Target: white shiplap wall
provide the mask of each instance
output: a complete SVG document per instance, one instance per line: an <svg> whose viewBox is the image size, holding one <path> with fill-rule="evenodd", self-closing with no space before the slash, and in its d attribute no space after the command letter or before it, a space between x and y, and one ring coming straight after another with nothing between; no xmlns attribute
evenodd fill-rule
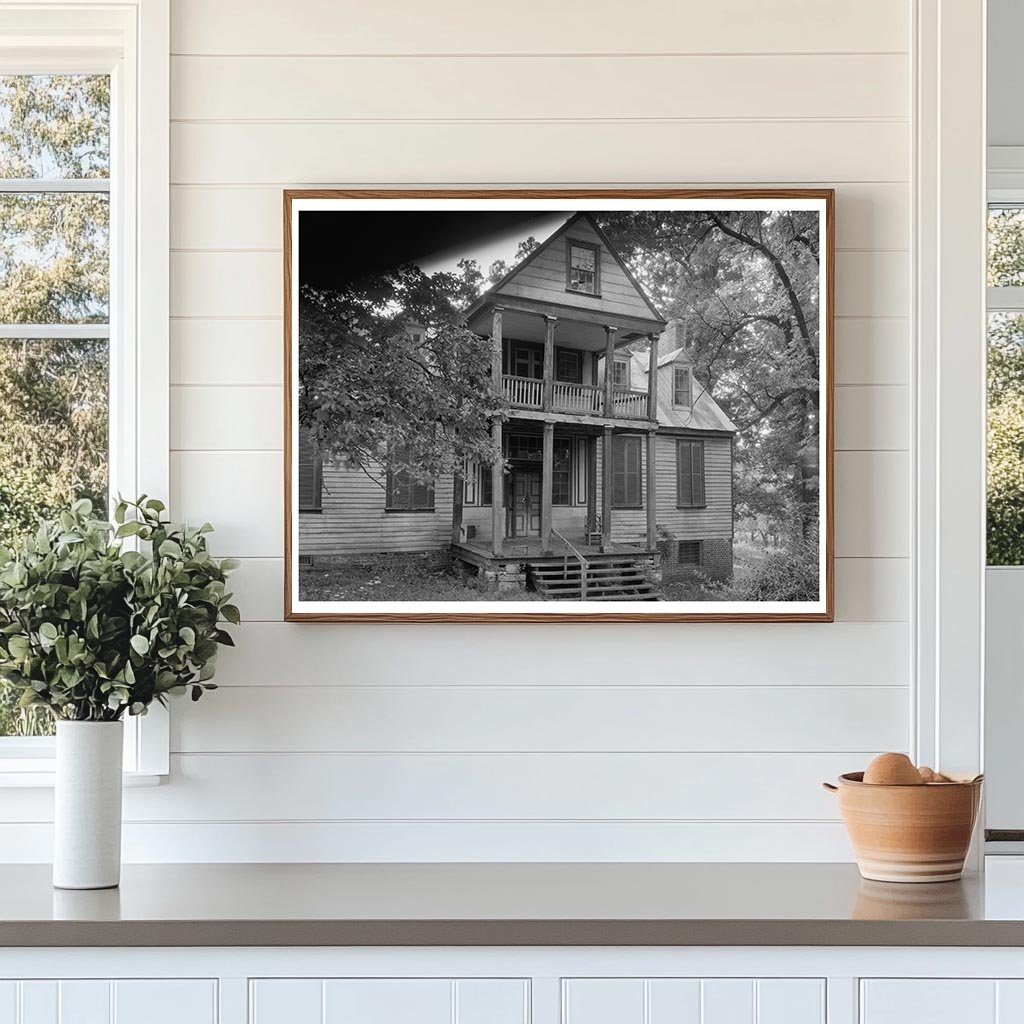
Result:
<svg viewBox="0 0 1024 1024"><path fill-rule="evenodd" d="M556 4L527 0L515 6L402 0L378 6L321 0L177 0L172 6L172 499L176 513L217 523L219 550L245 559L236 588L245 619L237 651L223 657L219 693L174 711L171 784L127 793L127 857L134 859L848 859L847 841L820 780L860 767L877 751L909 747L910 609L909 0L822 3L818 0ZM838 190L836 541L838 623L765 625L361 626L282 623L281 189L285 186L380 184L526 184L835 185ZM40 836L50 810L44 798L14 791L0 814Z"/></svg>

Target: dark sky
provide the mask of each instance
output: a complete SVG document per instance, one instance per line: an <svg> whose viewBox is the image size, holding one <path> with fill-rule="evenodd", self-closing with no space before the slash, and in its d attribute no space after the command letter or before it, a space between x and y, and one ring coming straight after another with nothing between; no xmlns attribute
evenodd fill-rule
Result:
<svg viewBox="0 0 1024 1024"><path fill-rule="evenodd" d="M299 283L323 287L339 287L366 274L388 269L409 262L418 263L462 250L468 255L507 236L515 236L512 244L533 234L541 242L549 233L553 211L300 211L299 216Z"/></svg>

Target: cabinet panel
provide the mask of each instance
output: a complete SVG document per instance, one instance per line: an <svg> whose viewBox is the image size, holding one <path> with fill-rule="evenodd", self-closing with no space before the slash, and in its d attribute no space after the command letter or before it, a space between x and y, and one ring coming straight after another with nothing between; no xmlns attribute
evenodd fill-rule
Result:
<svg viewBox="0 0 1024 1024"><path fill-rule="evenodd" d="M862 983L862 997L861 1018L862 1024L1011 1024L1008 1018L1000 1022L997 1014L996 983L989 980L971 980L957 979L945 980L923 979L919 980L867 980Z"/></svg>
<svg viewBox="0 0 1024 1024"><path fill-rule="evenodd" d="M566 1024L825 1024L824 981L820 979L659 979L568 979L563 986L563 1017Z"/></svg>
<svg viewBox="0 0 1024 1024"><path fill-rule="evenodd" d="M251 982L251 1024L523 1024L528 1012L528 983L521 979L346 979L306 980L256 979Z"/></svg>
<svg viewBox="0 0 1024 1024"><path fill-rule="evenodd" d="M217 986L213 980L126 980L116 982L113 990L115 1008L114 1021L119 1024L216 1024L217 1018L216 1004Z"/></svg>
<svg viewBox="0 0 1024 1024"><path fill-rule="evenodd" d="M0 981L0 1024L16 1024L17 1002L18 991L16 982Z"/></svg>

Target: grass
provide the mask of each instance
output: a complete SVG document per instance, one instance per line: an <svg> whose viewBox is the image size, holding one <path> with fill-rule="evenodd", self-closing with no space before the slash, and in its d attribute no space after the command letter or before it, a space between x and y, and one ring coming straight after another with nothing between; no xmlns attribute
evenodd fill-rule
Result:
<svg viewBox="0 0 1024 1024"><path fill-rule="evenodd" d="M474 579L463 580L450 569L432 569L425 571L422 565L380 564L375 565L353 564L339 566L304 568L300 575L300 598L304 601L365 602L460 602L540 600L539 596L532 592L504 594L489 593L480 589Z"/></svg>

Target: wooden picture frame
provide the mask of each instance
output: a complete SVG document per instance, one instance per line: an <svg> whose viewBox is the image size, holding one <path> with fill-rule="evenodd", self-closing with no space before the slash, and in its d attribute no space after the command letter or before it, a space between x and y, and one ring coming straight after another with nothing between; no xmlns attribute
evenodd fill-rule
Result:
<svg viewBox="0 0 1024 1024"><path fill-rule="evenodd" d="M724 621L832 622L834 617L834 400L835 196L831 189L303 189L284 191L284 286L285 424L284 477L285 619L291 621L388 623L393 622L709 622ZM506 293L526 265L551 244L574 223L587 229L597 247L612 246L588 211L601 211L604 204L614 210L658 210L714 216L750 211L817 212L815 251L818 266L817 324L813 326L818 373L817 407L816 517L814 521L818 582L815 599L735 608L736 601L681 601L633 602L585 600L444 602L444 608L434 603L311 599L301 595L300 578L308 563L333 557L302 550L298 501L298 399L300 214L320 212L487 211L492 207L503 210L557 211L570 219L471 305L469 312L479 319L486 313L493 321L489 335L481 333L495 348L493 372L502 374L504 392L507 396L510 379L501 325L536 317L530 329L546 347L546 359L535 385L524 378L530 399L509 406L512 412L533 417L528 428L542 430L542 470L522 469L523 492L540 484L541 545L556 534L565 544L538 551L533 574L548 572L544 558L563 564L565 581L582 579L583 595L599 576L584 552L600 551L604 557L634 549L610 537L614 527L593 513L599 500L607 511L611 498L598 498L597 491L610 489L613 472L638 472L644 492L656 494L646 513L646 547L638 518L636 551L652 554L652 562L635 562L651 579L661 579L657 572L650 576L650 565L659 566L670 550L669 541L652 542L662 510L655 469L663 463L657 455L648 463L646 454L656 452L661 429L674 431L673 445L692 428L663 426L657 394L665 349L658 356L657 310L617 251L601 252L601 273L634 285L650 309L619 318L626 327L604 324L608 347L589 353L593 384L559 388L551 365L555 329L580 320L581 327L571 328L593 348L594 333L610 315L566 307L577 293L565 290L568 250L558 252L562 303L544 304L524 296L524 287L509 315L505 314ZM452 512L451 552L458 564L478 572L480 587L491 584L489 573L495 571L499 587L509 582L498 571L504 566L533 564L534 538L527 525L523 535L513 534L523 544L508 546L508 521L521 518L508 461L475 469L471 491L457 472L449 489ZM587 477L586 492L569 499L570 505L587 513L582 533L573 542L553 528L552 439L560 415L552 391L583 408L573 413L573 429L589 432L573 438L569 450L577 461L589 451L589 466L575 465L569 472L569 487L582 490L584 485L573 481ZM647 378L648 397L637 390L616 389L610 379L598 384L598 365L627 343L615 331L640 339L628 344L648 346L647 367L653 354L660 358L653 378L645 367L642 353L626 349L632 373ZM646 422L647 444L640 445L645 461L638 471L628 466L616 467L596 454L631 424ZM733 432L708 430L707 435L729 452L729 492L734 523L729 541L730 560L735 539L736 427L726 418ZM723 543L717 539L685 537L679 541L677 557L703 561L706 547ZM473 494L473 516L492 537L485 543L471 538L463 503L467 494ZM480 514L483 479L491 478L491 515ZM627 405L630 410L622 425L594 415L594 409L616 416ZM510 443L508 429L495 431L491 432L506 448ZM322 459L315 467L316 487L330 487L322 482ZM316 514L323 529L329 501ZM667 500L676 507L676 484L671 485ZM699 381L690 370L692 394L697 395ZM715 404L708 388L702 388L705 404ZM679 349L671 354L677 360L691 359ZM529 445L519 456L536 457ZM575 574L566 567L571 560L580 567ZM562 238L580 239L576 228ZM404 515L432 513L433 509L421 509ZM505 507L506 499L516 507L511 514ZM585 299L598 301L602 298L579 293ZM515 416L505 416L504 423L511 424ZM524 498L525 508L532 509L529 498ZM616 281L602 281L611 288Z"/></svg>

